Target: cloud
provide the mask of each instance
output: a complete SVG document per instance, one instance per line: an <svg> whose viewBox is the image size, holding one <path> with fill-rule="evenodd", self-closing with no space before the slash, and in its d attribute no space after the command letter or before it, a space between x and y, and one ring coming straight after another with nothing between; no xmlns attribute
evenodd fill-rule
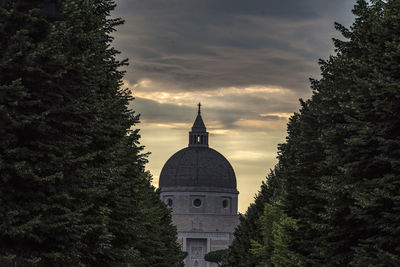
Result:
<svg viewBox="0 0 400 267"><path fill-rule="evenodd" d="M221 87L259 85L279 86L304 92L309 88L308 76L318 76L317 59L326 56L333 51L330 39L334 34L333 24L335 20L348 22L349 10L343 11L350 1L345 0L331 1L326 0L246 1L235 0L207 1L168 1L158 0L136 1L120 0L116 14L126 19L126 23L116 34L116 45L127 55L133 55L127 78L133 83L144 77L154 80L175 84L175 90L188 91L215 89Z"/></svg>
<svg viewBox="0 0 400 267"><path fill-rule="evenodd" d="M319 78L318 58L326 58L333 53L331 37L341 37L333 28L334 20L347 26L354 20L350 11L356 0L248 0L117 0L117 8L112 16L121 17L127 22L114 34L115 39L114 46L122 51L121 58L130 58L130 66L126 67L125 86L131 88L135 99L129 106L141 114L142 142L151 153L148 169L154 174L155 182L164 163L174 152L187 145L187 135L197 113L197 102L203 103L203 118L210 133L210 144L229 159L237 173L240 196L240 208L242 213L259 188L261 181L276 162L277 144L284 141L287 120L299 107L298 98L308 98L311 94L308 77Z"/></svg>
<svg viewBox="0 0 400 267"><path fill-rule="evenodd" d="M292 111L296 109L298 105L297 101L298 95L294 92L285 88L256 86L219 88L214 90L210 90L190 92L171 92L165 91L162 85L147 79L145 79L132 86L127 80L125 85L134 89L133 93L136 99L131 104L131 108L142 114L141 118L143 123L164 124L174 125L173 127L187 126L187 124L192 122L197 112L197 105L198 101L203 103L203 116L207 121L207 126L209 130L223 134L225 130L243 127L245 131L254 130L259 130L263 128L271 130L278 125L285 124ZM261 109L264 113L259 113Z"/></svg>

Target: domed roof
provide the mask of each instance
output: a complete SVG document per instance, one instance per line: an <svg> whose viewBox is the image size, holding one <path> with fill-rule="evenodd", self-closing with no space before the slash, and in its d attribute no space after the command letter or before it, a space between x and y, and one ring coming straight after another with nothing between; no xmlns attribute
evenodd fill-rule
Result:
<svg viewBox="0 0 400 267"><path fill-rule="evenodd" d="M234 171L231 165L225 157L215 150L207 147L187 147L177 152L167 161L162 170L160 175L159 184L159 188L174 187L195 187L199 189L207 187L209 189L223 188L236 190L236 179Z"/></svg>
<svg viewBox="0 0 400 267"><path fill-rule="evenodd" d="M165 164L161 172L159 182L159 186L162 191L166 191L170 188L176 190L200 191L202 190L226 192L236 192L236 179L234 171L231 165L226 158L214 149L209 148L208 143L208 132L206 132L206 128L201 116L200 103L198 113L191 131L189 134L189 146L175 153Z"/></svg>

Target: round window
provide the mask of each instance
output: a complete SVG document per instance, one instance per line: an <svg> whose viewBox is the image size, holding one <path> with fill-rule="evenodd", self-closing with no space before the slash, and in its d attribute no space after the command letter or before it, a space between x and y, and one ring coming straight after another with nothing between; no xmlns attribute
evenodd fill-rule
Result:
<svg viewBox="0 0 400 267"><path fill-rule="evenodd" d="M226 199L222 201L222 204L223 208L227 208L228 206L228 199L227 201Z"/></svg>
<svg viewBox="0 0 400 267"><path fill-rule="evenodd" d="M168 198L167 201L167 205L168 207L172 207L173 203L173 200L170 198Z"/></svg>
<svg viewBox="0 0 400 267"><path fill-rule="evenodd" d="M195 199L193 202L193 205L196 207L200 207L202 203L203 202L199 199Z"/></svg>

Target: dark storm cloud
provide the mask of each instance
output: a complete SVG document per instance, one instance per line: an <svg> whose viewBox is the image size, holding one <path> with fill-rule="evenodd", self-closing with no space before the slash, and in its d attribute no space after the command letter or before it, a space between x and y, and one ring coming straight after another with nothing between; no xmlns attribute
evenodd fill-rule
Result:
<svg viewBox="0 0 400 267"><path fill-rule="evenodd" d="M218 122L221 126L222 129L234 129L239 127L235 123L241 120L249 120L253 119L266 120L270 120L274 121L279 120L285 120L288 118L277 115L270 115L258 114L257 108L252 109L248 107L264 106L264 111L274 114L275 113L291 113L293 109L296 109L296 103L289 103L270 100L246 96L244 97L240 97L240 101L248 104L245 106L236 99L227 97L226 101L235 104L235 100L237 103L237 107L232 108L222 107L207 107L203 112L203 116L205 120ZM172 124L177 123L192 123L197 113L197 107L190 107L182 105L177 105L165 103L161 103L148 99L137 97L130 107L130 108L141 111L141 119L147 123L151 122L156 123Z"/></svg>
<svg viewBox="0 0 400 267"><path fill-rule="evenodd" d="M152 100L140 98L135 98L134 105L130 107L142 111L141 118L147 122L168 123L189 123L193 121L197 113L196 108L192 108L185 106L181 106L169 104L162 104ZM250 111L240 109L212 108L207 108L206 114L203 113L203 117L207 117L209 120L213 119L223 124L225 129L229 129L234 127L233 124L242 117L250 117L255 114Z"/></svg>
<svg viewBox="0 0 400 267"><path fill-rule="evenodd" d="M136 97L134 102L129 107L135 110L140 110L141 112L140 116L141 120L145 120L150 122L179 123L185 123L190 122L193 118L193 109L186 106L181 106L170 104L162 104L158 102L148 99Z"/></svg>
<svg viewBox="0 0 400 267"><path fill-rule="evenodd" d="M175 84L174 90L199 90L233 86L264 85L280 86L303 92L308 89L308 77L318 75L317 59L321 57L326 57L332 52L330 38L334 35L333 22L338 21L347 25L351 20L350 10L354 0L256 0L252 1L232 0L133 0L119 0L116 15L123 17L126 21L125 26L120 27L116 37L116 45L132 61L126 77L132 83L144 78Z"/></svg>

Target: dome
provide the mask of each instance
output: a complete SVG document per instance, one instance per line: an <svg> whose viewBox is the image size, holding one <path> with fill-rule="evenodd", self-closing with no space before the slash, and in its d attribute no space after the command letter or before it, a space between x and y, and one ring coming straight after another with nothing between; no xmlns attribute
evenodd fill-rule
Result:
<svg viewBox="0 0 400 267"><path fill-rule="evenodd" d="M159 185L161 191L175 190L188 191L201 191L203 190L225 192L236 192L236 179L234 171L231 165L226 158L214 149L209 148L208 141L208 133L201 116L200 103L199 104L198 113L194 123L192 129L189 133L189 146L175 153L165 164L160 174Z"/></svg>
<svg viewBox="0 0 400 267"><path fill-rule="evenodd" d="M228 191L236 191L236 179L234 171L231 165L225 157L215 150L208 147L190 147L190 146L175 153L165 164L161 172L159 182L159 188L164 189L170 187L176 188L179 187L185 188L190 187L204 190L229 189Z"/></svg>

